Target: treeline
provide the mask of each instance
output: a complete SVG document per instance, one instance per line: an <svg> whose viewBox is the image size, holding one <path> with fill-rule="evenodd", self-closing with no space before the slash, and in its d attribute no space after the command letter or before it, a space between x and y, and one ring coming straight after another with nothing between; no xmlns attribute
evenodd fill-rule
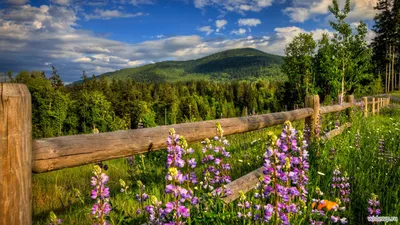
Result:
<svg viewBox="0 0 400 225"><path fill-rule="evenodd" d="M88 79L84 74L83 83L66 87L53 67L53 74L47 79L44 73L35 71L31 72L25 71L21 72L14 77L12 81L27 84L32 96L32 109L33 137L38 138L87 133L92 133L96 128L101 132L138 128L138 126L149 127L161 125L250 115L254 113L258 114L283 110L284 106L279 101L283 88L282 83L265 81L249 82L243 81L223 82L199 81L168 83L139 83L132 80L123 81L115 80L108 83L105 77Z"/></svg>
<svg viewBox="0 0 400 225"><path fill-rule="evenodd" d="M385 93L397 89L400 85L400 67L398 66L400 63L400 0L379 0L375 8L379 13L376 15L374 29L376 35L372 43L373 53L373 59L376 64L375 72L382 75L384 81Z"/></svg>
<svg viewBox="0 0 400 225"><path fill-rule="evenodd" d="M311 94L318 94L324 101L328 102L332 99L343 98L344 95L353 94L357 96L381 93L383 82L379 74L374 72L375 68L382 65L372 60L373 52L367 42L367 26L362 20L358 23L349 24L345 21L350 10L350 1L347 0L343 9L339 8L338 0L334 0L329 9L335 18L330 24L333 30L333 35L324 34L320 40L315 42L312 33L301 33L286 47L284 60L283 71L288 77L287 90L285 98L286 102L296 102L301 103L306 95Z"/></svg>
<svg viewBox="0 0 400 225"><path fill-rule="evenodd" d="M346 95L364 96L383 92L383 87L388 91L394 90L400 79L396 80L399 70L398 64L400 47L400 23L396 22L400 17L399 1L387 0L378 2L375 30L378 33L371 46L367 43L367 25L362 21L356 24L348 24L345 19L350 11L350 0L346 1L344 8L340 10L338 0L334 0L329 9L336 19L329 22L334 31L332 37L325 33L320 40L315 41L311 33L302 33L295 37L291 43L287 45L282 70L288 79L263 79L252 81L231 80L231 75L226 76L232 81L221 82L200 80L173 82L137 82L131 79L109 81L103 76L99 78L94 76L90 79L83 73L83 82L70 86L65 86L54 68L51 76L47 79L43 72L21 72L15 77L9 74L12 81L27 84L32 95L33 111L33 137L37 138L86 133L90 133L97 129L102 132L153 126L241 116L287 110L302 106L306 95L318 93L324 103L331 104ZM201 69L213 73L215 68L224 69L224 73L214 73L222 77L235 66L233 61L224 65L221 61L213 65L212 61L222 58L221 54L246 55L249 51L256 54L264 54L251 49L239 49L212 55L197 61L210 66ZM252 62L246 59L243 63L253 70L264 73L262 65L258 67L260 60ZM184 62L167 62L158 65L175 65ZM144 77L151 75L148 71L143 73ZM241 73L248 70L237 70ZM178 70L170 70L172 74ZM188 62L193 64L196 60Z"/></svg>

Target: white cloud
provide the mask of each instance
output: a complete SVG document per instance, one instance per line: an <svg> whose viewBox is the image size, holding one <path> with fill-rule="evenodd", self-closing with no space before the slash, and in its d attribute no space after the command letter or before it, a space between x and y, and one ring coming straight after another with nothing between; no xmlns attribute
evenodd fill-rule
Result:
<svg viewBox="0 0 400 225"><path fill-rule="evenodd" d="M204 8L208 6L213 6L222 9L222 10L235 12L242 13L249 11L258 12L262 10L264 8L268 7L272 5L273 0L194 0L194 4L196 8L200 8L200 9Z"/></svg>
<svg viewBox="0 0 400 225"><path fill-rule="evenodd" d="M254 27L262 23L261 22L259 19L251 18L247 18L249 19L239 19L238 22L239 26L254 26Z"/></svg>
<svg viewBox="0 0 400 225"><path fill-rule="evenodd" d="M291 18L291 22L303 22L311 18L313 18L319 15L327 15L329 12L328 6L332 4L332 0L320 0L316 1L312 0L294 0L293 5L284 9L283 12ZM371 20L375 15L376 11L373 9L376 4L379 0L352 0L351 3L351 10L349 14L347 19L348 21ZM343 8L345 0L339 0L339 6ZM334 16L329 16L331 20Z"/></svg>
<svg viewBox="0 0 400 225"><path fill-rule="evenodd" d="M120 11L116 10L107 10L95 9L93 14L85 14L84 18L86 19L84 20L99 19L106 19L106 20L114 18L132 18L145 15L144 13L140 12L134 14L128 13L124 13Z"/></svg>
<svg viewBox="0 0 400 225"><path fill-rule="evenodd" d="M164 38L165 36L161 34L162 35L158 35L155 37L160 38Z"/></svg>
<svg viewBox="0 0 400 225"><path fill-rule="evenodd" d="M207 39L197 35L169 37L133 44L109 39L97 36L92 32L80 29L76 24L76 12L68 8L53 5L40 7L26 6L0 10L0 71L6 71L10 69L16 72L23 70L41 70L49 74L51 70L50 65L55 66L63 79L67 82L80 79L81 70L85 70L89 74L99 74L120 69L166 60L185 60L199 58L210 54L229 49L250 47L255 48L271 53L282 55L285 47L299 32L308 32L298 27L283 27L277 28L270 35L261 37L249 36L248 37ZM327 31L318 29L312 31L317 38ZM247 33L245 28L239 28L239 33ZM201 29L207 32L213 29L209 28Z"/></svg>
<svg viewBox="0 0 400 225"><path fill-rule="evenodd" d="M242 28L237 29L239 30L233 30L232 29L231 34L240 35L244 35L246 32L246 30Z"/></svg>
<svg viewBox="0 0 400 225"><path fill-rule="evenodd" d="M228 22L225 20L216 20L215 22L216 24L216 28L217 26L216 32L220 32L220 30L224 28L224 27Z"/></svg>
<svg viewBox="0 0 400 225"><path fill-rule="evenodd" d="M212 30L210 26L204 26L197 29L197 30L201 32L205 32L208 36L209 35L213 32L214 32L213 28Z"/></svg>
<svg viewBox="0 0 400 225"><path fill-rule="evenodd" d="M376 36L376 33L374 31L370 30L367 31L366 40L367 44L370 44Z"/></svg>

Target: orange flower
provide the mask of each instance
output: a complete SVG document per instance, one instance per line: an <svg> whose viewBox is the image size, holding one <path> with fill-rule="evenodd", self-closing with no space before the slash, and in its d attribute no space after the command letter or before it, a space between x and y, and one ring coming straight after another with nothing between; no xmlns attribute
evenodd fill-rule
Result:
<svg viewBox="0 0 400 225"><path fill-rule="evenodd" d="M338 204L335 202L334 202L327 200L323 200L323 204L321 203L318 204L317 209L320 210L325 208L328 212L329 211L333 209L338 208ZM315 203L312 203L312 207L314 210L315 206Z"/></svg>

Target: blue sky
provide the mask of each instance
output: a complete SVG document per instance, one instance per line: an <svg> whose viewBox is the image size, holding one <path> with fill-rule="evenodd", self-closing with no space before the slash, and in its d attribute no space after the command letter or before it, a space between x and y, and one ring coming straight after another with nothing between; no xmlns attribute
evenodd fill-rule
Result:
<svg viewBox="0 0 400 225"><path fill-rule="evenodd" d="M182 60L193 59L228 49L250 47L274 54L283 55L285 46L300 32L312 32L317 41L323 33L332 34L328 21L333 19L328 10L331 0L97 0L93 1L85 0L0 0L0 72L28 70L41 70L49 74L52 64L56 67L63 80L69 82L79 79L84 69L87 74L101 74L105 72L166 60ZM352 10L347 21L356 27L358 21L363 20L372 28L375 12L373 8L378 0L351 0ZM369 30L368 38L373 38L373 32ZM340 0L341 6L345 0Z"/></svg>

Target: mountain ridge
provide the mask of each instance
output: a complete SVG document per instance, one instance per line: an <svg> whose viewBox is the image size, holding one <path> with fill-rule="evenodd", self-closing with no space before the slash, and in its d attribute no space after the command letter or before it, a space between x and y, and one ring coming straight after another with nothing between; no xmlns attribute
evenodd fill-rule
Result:
<svg viewBox="0 0 400 225"><path fill-rule="evenodd" d="M133 79L138 82L172 82L196 80L214 80L218 81L233 80L251 80L269 78L276 76L282 76L280 65L284 62L281 56L271 54L252 48L240 48L236 49L227 50L196 59L184 61L164 61L132 68L126 68L102 74L108 80L116 79L122 80ZM83 81L78 81L74 83L79 83Z"/></svg>

